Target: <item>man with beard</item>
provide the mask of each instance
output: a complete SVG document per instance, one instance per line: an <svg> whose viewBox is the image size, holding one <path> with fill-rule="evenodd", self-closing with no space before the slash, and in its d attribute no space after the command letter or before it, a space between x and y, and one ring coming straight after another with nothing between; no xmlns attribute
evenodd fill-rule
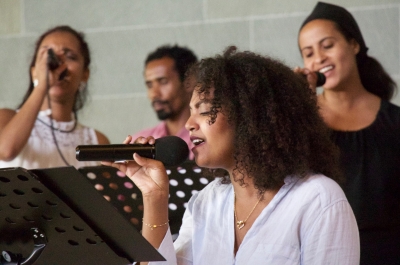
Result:
<svg viewBox="0 0 400 265"><path fill-rule="evenodd" d="M133 141L141 136L145 137L152 136L156 138L172 135L178 136L187 142L190 150L193 143L190 140L189 133L184 126L190 115L189 104L192 93L192 87L185 88L183 82L186 70L193 64L197 62L197 57L192 51L184 47L166 45L158 48L147 56L145 63L145 68L144 75L147 88L148 97L151 102L152 106L161 122L154 127L140 131L132 136ZM189 158L193 160L193 155L191 152Z"/></svg>

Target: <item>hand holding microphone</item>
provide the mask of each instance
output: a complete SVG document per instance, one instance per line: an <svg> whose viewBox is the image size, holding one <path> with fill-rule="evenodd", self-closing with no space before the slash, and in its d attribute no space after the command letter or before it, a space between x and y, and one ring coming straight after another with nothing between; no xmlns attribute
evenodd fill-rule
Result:
<svg viewBox="0 0 400 265"><path fill-rule="evenodd" d="M62 63L51 48L47 50L49 51L48 52L47 63L48 69L52 71L58 68ZM67 68L65 68L65 70L60 73L58 81L59 80L63 80L67 74Z"/></svg>
<svg viewBox="0 0 400 265"><path fill-rule="evenodd" d="M301 69L300 67L296 67L294 70L294 72L304 76L309 84L311 89L313 89L315 92L316 87L319 87L325 84L326 80L326 78L324 74L317 71L313 72L305 68Z"/></svg>
<svg viewBox="0 0 400 265"><path fill-rule="evenodd" d="M76 158L80 161L102 161L103 165L115 167L121 171L132 180L141 191L144 198L151 198L153 204L155 200L161 200L162 204L166 203L165 209L168 209L167 205L169 193L169 180L164 166L176 166L186 160L189 154L189 150L185 141L176 136L168 136L156 139L149 137L139 137L134 144L130 144L132 137L128 135L123 144L99 145L81 145L76 147ZM119 160L129 160L124 163L106 162L109 161L117 161ZM166 210L166 216L164 219L168 218Z"/></svg>
<svg viewBox="0 0 400 265"><path fill-rule="evenodd" d="M317 81L316 86L319 87L325 84L326 80L326 79L325 75L319 72L315 72L317 76Z"/></svg>
<svg viewBox="0 0 400 265"><path fill-rule="evenodd" d="M47 63L49 70L53 70L52 71L58 68L60 64L60 62L59 60L52 49L51 48L46 52L48 52Z"/></svg>
<svg viewBox="0 0 400 265"><path fill-rule="evenodd" d="M80 145L76 147L76 159L79 161L110 161L133 160L133 154L137 152L140 156L161 161L166 166L177 166L187 159L189 154L189 148L185 141L176 136L166 136L155 140L155 144L122 144L100 145Z"/></svg>

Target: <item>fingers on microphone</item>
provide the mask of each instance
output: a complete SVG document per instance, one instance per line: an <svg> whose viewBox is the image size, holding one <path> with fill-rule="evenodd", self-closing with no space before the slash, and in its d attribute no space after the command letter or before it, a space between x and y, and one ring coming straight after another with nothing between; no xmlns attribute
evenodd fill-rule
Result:
<svg viewBox="0 0 400 265"><path fill-rule="evenodd" d="M313 72L309 70L310 69L304 68L303 70L302 68L302 72L304 75L308 75Z"/></svg>
<svg viewBox="0 0 400 265"><path fill-rule="evenodd" d="M123 142L123 144L128 144L132 142L132 136L128 135Z"/></svg>
<svg viewBox="0 0 400 265"><path fill-rule="evenodd" d="M147 142L150 144L155 144L155 138L151 136L150 136L148 137L147 138Z"/></svg>
<svg viewBox="0 0 400 265"><path fill-rule="evenodd" d="M116 168L120 171L124 173L125 174L127 174L128 164L130 162L126 161L117 161L113 162L107 161L101 161L101 164L106 166L110 166Z"/></svg>
<svg viewBox="0 0 400 265"><path fill-rule="evenodd" d="M106 161L101 161L100 163L105 166L109 166L118 168L120 163L116 162Z"/></svg>
<svg viewBox="0 0 400 265"><path fill-rule="evenodd" d="M158 161L159 160L154 160L149 158L143 157L136 153L135 154L134 152L133 157L135 161L139 166L146 167L155 168L159 168L160 166L159 164L163 165L162 162Z"/></svg>
<svg viewBox="0 0 400 265"><path fill-rule="evenodd" d="M136 138L134 142L135 143L143 144L146 143L146 138L142 136L141 136L137 138Z"/></svg>
<svg viewBox="0 0 400 265"><path fill-rule="evenodd" d="M134 142L134 143L143 144L154 144L155 142L155 141L154 137L150 136L146 137L141 136L137 138Z"/></svg>
<svg viewBox="0 0 400 265"><path fill-rule="evenodd" d="M147 160L147 158L143 157L142 158L139 154L135 153L133 154L133 158L138 165L143 166L146 164Z"/></svg>

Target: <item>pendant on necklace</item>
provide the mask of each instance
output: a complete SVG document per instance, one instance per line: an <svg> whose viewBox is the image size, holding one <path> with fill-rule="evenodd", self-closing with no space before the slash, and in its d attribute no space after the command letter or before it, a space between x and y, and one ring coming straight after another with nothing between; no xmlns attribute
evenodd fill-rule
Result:
<svg viewBox="0 0 400 265"><path fill-rule="evenodd" d="M245 222L241 220L240 220L236 222L236 224L239 230L243 228L245 224Z"/></svg>

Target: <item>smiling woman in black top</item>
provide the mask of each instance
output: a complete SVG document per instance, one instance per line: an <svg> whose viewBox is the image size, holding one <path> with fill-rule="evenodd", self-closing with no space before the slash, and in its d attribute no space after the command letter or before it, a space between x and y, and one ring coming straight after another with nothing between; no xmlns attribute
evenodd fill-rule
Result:
<svg viewBox="0 0 400 265"><path fill-rule="evenodd" d="M306 75L311 87L315 88L315 71L323 73L326 78L322 93L317 96L320 114L332 132L332 138L341 151L341 161L346 180L343 188L356 216L360 232L361 254L361 264L399 264L400 258L400 145L400 108L387 101L393 96L396 86L377 60L367 55L368 50L358 26L351 14L343 8L335 5L319 2L303 23L299 33L298 42L305 68L295 70Z"/></svg>

